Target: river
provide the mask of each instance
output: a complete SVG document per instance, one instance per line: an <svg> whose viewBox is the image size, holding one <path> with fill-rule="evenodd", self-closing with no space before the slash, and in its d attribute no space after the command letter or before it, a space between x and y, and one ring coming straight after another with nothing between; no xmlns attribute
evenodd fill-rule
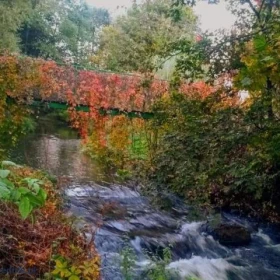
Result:
<svg viewBox="0 0 280 280"><path fill-rule="evenodd" d="M143 269L153 264L147 252L162 254L162 249L171 245L172 259L167 268L176 271L172 279L181 279L185 280L187 276L195 276L202 280L272 280L280 279L280 239L279 230L267 225L258 226L246 219L224 213L223 218L240 223L250 228L252 232L252 241L248 246L230 247L223 246L210 235L205 229L206 221L190 219L189 207L177 198L171 197L175 204L172 212L159 211L150 203L149 198L142 196L137 188L109 182L108 176L101 176L99 170L87 156L81 152L81 143L76 133L61 122L46 118L41 120L35 133L25 138L11 153L11 159L18 163L25 164L48 171L67 183L67 187L65 191L66 211L80 219L76 226L88 227L88 238L91 239L90 231L94 232L95 245L102 259L102 277L106 280L118 280L125 279L120 270L122 256L125 248L131 248L136 260L134 270L135 275L131 279L137 279ZM143 275L140 279L144 279Z"/></svg>

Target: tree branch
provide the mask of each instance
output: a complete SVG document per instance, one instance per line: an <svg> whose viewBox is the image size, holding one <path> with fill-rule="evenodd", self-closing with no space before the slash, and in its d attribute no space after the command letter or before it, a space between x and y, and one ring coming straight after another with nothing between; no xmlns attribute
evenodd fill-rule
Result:
<svg viewBox="0 0 280 280"><path fill-rule="evenodd" d="M252 0L246 0L246 1L249 5L251 9L254 13L260 22L261 18L260 13L255 7L251 1Z"/></svg>
<svg viewBox="0 0 280 280"><path fill-rule="evenodd" d="M261 13L264 6L266 0L262 0L262 4L261 2L259 13Z"/></svg>

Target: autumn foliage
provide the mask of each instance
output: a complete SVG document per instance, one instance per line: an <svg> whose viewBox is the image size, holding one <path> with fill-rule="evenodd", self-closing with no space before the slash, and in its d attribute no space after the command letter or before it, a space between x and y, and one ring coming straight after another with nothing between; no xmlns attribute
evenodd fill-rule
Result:
<svg viewBox="0 0 280 280"><path fill-rule="evenodd" d="M2 233L0 239L1 252L0 257L0 263L2 270L1 277L4 277L3 272L7 269L7 274L14 279L42 279L49 272L48 279L53 279L51 273L55 268L58 269L57 264L61 259L68 263L68 267L64 267L65 276L60 279L68 279L66 271L74 267L90 266L91 272L82 279L94 279L98 280L100 275L99 270L99 257L95 250L93 242L87 243L83 234L74 230L68 218L63 214L60 206L61 202L59 190L42 172L36 171L26 167L15 166L10 168L10 180L16 184L20 184L24 178L33 178L40 179L43 185L42 186L47 195L47 199L45 205L34 212L33 219L29 218L24 221L19 214L17 208L13 203L1 200L0 205L0 209L1 213L0 222L2 226ZM82 269L80 273L86 273L86 269ZM72 280L78 278L68 278Z"/></svg>
<svg viewBox="0 0 280 280"><path fill-rule="evenodd" d="M83 119L88 118L95 120L99 117L99 108L103 109L116 108L122 111L150 111L152 103L168 91L168 82L154 79L145 79L145 77L136 75L126 75L107 73L101 73L84 70L79 71L70 66L60 66L52 61L47 61L39 59L24 58L8 55L0 57L0 77L1 85L0 92L1 96L0 113L0 119L5 118L5 113L8 109L7 101L11 98L18 104L31 104L34 99L49 101L66 102L69 106L69 110L71 113L71 118L75 127L80 127ZM85 114L76 112L75 108L79 105L85 105L89 106L89 112Z"/></svg>
<svg viewBox="0 0 280 280"><path fill-rule="evenodd" d="M77 70L70 66L65 65L61 66L52 61L7 55L8 56L0 56L0 76L1 86L0 90L1 96L1 115L2 117L7 97L13 98L18 103L30 104L35 99L49 101L66 102L73 109L79 105L86 105L90 107L90 115L93 119L100 108L107 109L116 108L125 112L137 111L141 112L150 111L153 104L165 94L169 92L169 82L139 75L124 74L103 73L85 70ZM179 90L182 93L191 96L198 92L201 97L205 97L212 93L214 88L201 81L190 84L182 84Z"/></svg>
<svg viewBox="0 0 280 280"><path fill-rule="evenodd" d="M8 111L12 119L12 123L20 125L24 118L28 113L27 107L22 107L23 104L27 105L32 103L34 99L46 101L64 102L68 103L71 123L74 128L78 129L83 138L86 139L92 128L99 131L97 134L102 146L105 142L105 129L104 124L108 116L100 114L100 108L106 110L116 108L124 112L130 112L132 111L143 112L151 111L153 104L163 96L169 94L169 82L139 75L105 73L83 70L77 70L70 66L65 65L61 66L54 62L40 59L35 59L10 55L0 56L0 78L1 82L0 93L1 97L0 110L0 123L4 124ZM199 82L192 84L182 84L179 90L182 94L187 94L191 97L196 95L200 98L205 98L215 90L211 87L203 82ZM89 112L82 112L75 109L80 105L85 105L89 107Z"/></svg>
<svg viewBox="0 0 280 280"><path fill-rule="evenodd" d="M19 124L29 112L26 105L31 104L34 99L67 103L71 125L80 132L81 136L87 144L87 150L95 159L97 154L100 159L112 159L120 167L124 167L124 162L131 157L135 158L136 149L143 158L143 152L153 152L156 145L157 137L154 132L148 129L149 123L140 118L133 121L125 116L110 117L105 111L115 108L125 113L132 112L151 112L155 104L163 98L169 98L171 89L168 81L159 80L150 75L140 75L104 73L85 70L77 70L70 66L65 65L61 66L52 61L7 55L0 57L0 78L3 82L0 89L1 98L0 111L0 121L4 119L8 111L15 107L14 112L10 114ZM182 83L178 89L179 93L193 99L203 100L216 92L218 88L201 81L189 84ZM234 99L225 97L221 106L228 105L232 106ZM76 109L81 105L88 106L88 111L84 112ZM100 109L105 113L101 114Z"/></svg>

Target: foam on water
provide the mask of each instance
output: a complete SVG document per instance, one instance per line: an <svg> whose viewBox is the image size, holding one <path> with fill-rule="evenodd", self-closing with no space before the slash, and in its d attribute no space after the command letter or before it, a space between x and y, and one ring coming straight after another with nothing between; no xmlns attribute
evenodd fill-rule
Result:
<svg viewBox="0 0 280 280"><path fill-rule="evenodd" d="M195 256L190 259L186 260L181 260L171 263L168 268L177 272L182 279L189 276L195 276L203 280L227 280L227 272L235 267L229 263L224 259L218 258L220 259L213 259L203 258L199 256Z"/></svg>
<svg viewBox="0 0 280 280"><path fill-rule="evenodd" d="M76 187L74 188L68 189L65 191L66 195L66 196L71 197L82 197L87 196L89 192L92 189L88 187Z"/></svg>
<svg viewBox="0 0 280 280"><path fill-rule="evenodd" d="M209 256L218 258L219 254L214 251L213 248L219 249L221 253L222 252L226 253L227 249L214 239L212 236L202 232L199 230L204 223L205 225L205 222L194 222L190 223L187 223L181 226L181 233L188 241L188 243L190 247L193 251L195 255L197 255L203 252L207 254Z"/></svg>
<svg viewBox="0 0 280 280"><path fill-rule="evenodd" d="M275 253L276 251L279 255L280 251L280 244L275 244L277 245L266 245L265 247L274 251Z"/></svg>
<svg viewBox="0 0 280 280"><path fill-rule="evenodd" d="M184 234L197 234L198 230L204 223L205 222L194 222L190 223L187 223L183 225L182 224L181 233Z"/></svg>
<svg viewBox="0 0 280 280"><path fill-rule="evenodd" d="M129 223L127 223L124 221L109 221L107 225L120 231L124 232L128 232L132 227Z"/></svg>
<svg viewBox="0 0 280 280"><path fill-rule="evenodd" d="M263 230L261 229L259 229L257 233L255 235L261 239L262 239L262 241L267 245L263 246L268 249L270 249L274 251L274 253L278 253L279 255L280 251L280 244L275 244L272 240L267 234L263 233Z"/></svg>
<svg viewBox="0 0 280 280"><path fill-rule="evenodd" d="M139 253L140 253L142 252L141 241L140 237L137 236L134 240L131 240L131 243L135 250Z"/></svg>
<svg viewBox="0 0 280 280"><path fill-rule="evenodd" d="M267 245L269 245L273 244L273 243L271 239L267 234L263 233L263 230L261 229L260 228L256 234L256 236L257 236L263 240Z"/></svg>

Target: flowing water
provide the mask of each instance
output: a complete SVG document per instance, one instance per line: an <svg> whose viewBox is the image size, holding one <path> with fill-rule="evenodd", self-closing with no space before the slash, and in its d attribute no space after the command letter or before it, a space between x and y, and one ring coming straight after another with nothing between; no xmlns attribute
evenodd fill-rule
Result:
<svg viewBox="0 0 280 280"><path fill-rule="evenodd" d="M174 207L171 212L160 211L151 205L149 199L141 195L136 187L128 187L123 185L103 182L100 178L97 167L81 151L80 141L75 133L65 126L65 124L46 119L40 123L36 133L26 138L11 154L11 158L16 162L43 169L61 178L67 178L68 186L65 192L66 198L66 208L68 212L82 219L77 225L90 229L87 238L91 239L91 231L95 232L95 243L102 260L102 275L104 280L118 280L125 279L121 272L121 259L125 248L131 248L136 256L136 262L135 275L139 274L145 268L153 265L151 260L147 256L147 252L161 255L164 248L171 245L172 255L172 262L168 265L169 269L176 271L173 279L184 279L188 276L196 276L202 280L272 280L280 279L280 231L268 226L257 227L254 223L224 213L225 219L246 225L252 229L252 241L250 245L238 247L226 247L219 244L205 229L206 221L190 222L190 208L177 198L170 195ZM133 279L138 279L136 275Z"/></svg>

